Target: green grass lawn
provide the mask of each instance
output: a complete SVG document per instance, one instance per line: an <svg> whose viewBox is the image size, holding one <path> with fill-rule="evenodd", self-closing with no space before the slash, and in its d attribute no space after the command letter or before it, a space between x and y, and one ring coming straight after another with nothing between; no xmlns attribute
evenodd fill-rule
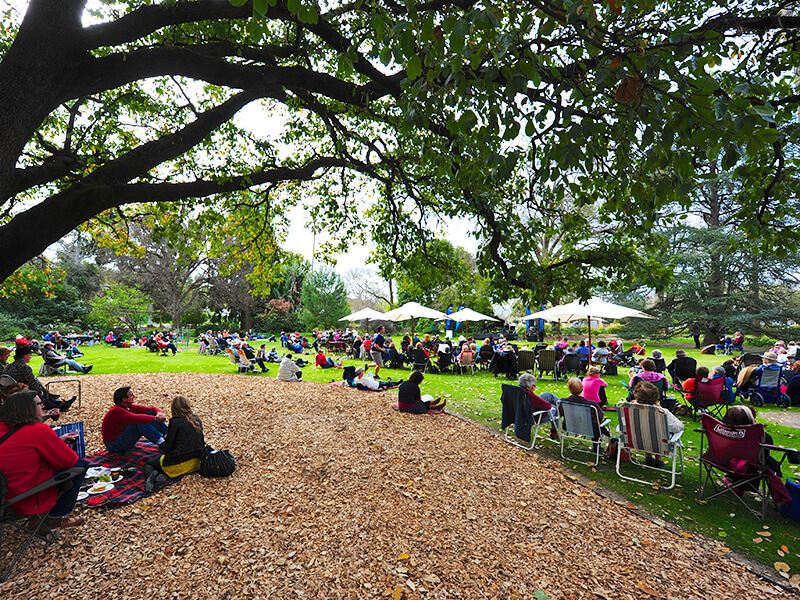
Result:
<svg viewBox="0 0 800 600"><path fill-rule="evenodd" d="M718 497L706 503L696 500L699 478L699 435L693 431L699 424L684 416L685 430L683 437L686 471L673 490L663 491L657 483L646 485L621 480L615 473L614 462L605 456L597 467L563 460L564 466L598 485L619 493L632 503L669 522L686 535L700 533L717 542L718 548L729 548L771 567L775 561L787 562L793 574L800 572L800 523L784 520L772 509L763 523L752 517L734 498ZM139 348L112 348L104 345L84 348L86 356L77 360L85 364L94 364L93 374L168 372L236 373L226 356L206 356L197 354L197 344L182 344L177 356L160 356ZM495 378L485 370L466 375L426 374L422 392L445 397L449 401L447 409L498 432L501 414L500 385L508 380ZM800 448L800 430L769 423L768 430L778 445ZM341 371L310 366L303 369L303 380L327 383L341 378ZM609 383L608 398L612 405L626 397L626 391L619 381L627 380L626 371L618 376L603 378ZM539 392L551 392L560 397L567 396L566 383L544 378L538 382ZM699 364L711 367L722 363L722 358L700 354L697 350L687 348L687 354L697 359ZM383 368L379 378L403 379L410 372ZM559 449L554 444L544 443L539 451L560 461ZM784 464L784 477L800 477L799 466ZM246 374L242 377L275 377L278 364L271 364L269 374ZM37 373L41 359L35 356L30 365ZM612 432L616 426L616 413L609 413ZM668 363L674 355L674 350L666 349L664 353ZM759 413L781 411L773 406L766 406ZM654 473L648 470L640 478L646 479ZM347 360L345 364L364 364L358 361ZM522 452L510 446L508 452ZM397 396L394 390L385 394ZM303 358L313 360L313 354Z"/></svg>

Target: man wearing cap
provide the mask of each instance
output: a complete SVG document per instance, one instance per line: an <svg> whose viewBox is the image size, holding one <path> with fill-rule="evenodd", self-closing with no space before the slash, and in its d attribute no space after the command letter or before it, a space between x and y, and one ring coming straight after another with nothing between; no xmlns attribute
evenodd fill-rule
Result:
<svg viewBox="0 0 800 600"><path fill-rule="evenodd" d="M694 358L688 357L684 349L678 349L676 352L676 358L666 367L672 378L673 384L679 385L684 381L688 379L694 378L697 368L697 362Z"/></svg>
<svg viewBox="0 0 800 600"><path fill-rule="evenodd" d="M43 403L46 410L50 410L56 407L61 412L67 412L78 396L74 396L69 400L60 400L58 395L49 394L45 388L34 374L29 364L34 350L29 346L17 346L14 356L14 361L4 369L3 374L12 378L18 383L26 384L30 390L37 392Z"/></svg>
<svg viewBox="0 0 800 600"><path fill-rule="evenodd" d="M45 362L50 366L54 368L60 367L66 364L75 371L87 374L91 371L93 365L84 366L73 359L58 354L55 350L53 342L48 340L43 343L43 348L42 355Z"/></svg>
<svg viewBox="0 0 800 600"><path fill-rule="evenodd" d="M157 407L142 406L134 403L136 396L130 387L126 386L117 389L113 395L114 406L110 408L103 419L101 428L103 441L109 451L118 454L123 454L133 448L142 436L158 446L165 441L168 429L166 422L167 418Z"/></svg>

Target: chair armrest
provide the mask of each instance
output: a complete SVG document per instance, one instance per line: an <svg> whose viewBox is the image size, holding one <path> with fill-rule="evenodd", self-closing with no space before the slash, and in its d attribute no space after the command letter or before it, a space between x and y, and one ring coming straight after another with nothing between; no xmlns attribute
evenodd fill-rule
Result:
<svg viewBox="0 0 800 600"><path fill-rule="evenodd" d="M796 449L788 448L771 444L766 444L760 443L759 446L767 450L786 453L791 452L798 452Z"/></svg>
<svg viewBox="0 0 800 600"><path fill-rule="evenodd" d="M620 381L620 384L627 389L630 390L630 386L629 383L624 381Z"/></svg>
<svg viewBox="0 0 800 600"><path fill-rule="evenodd" d="M5 505L10 506L33 495L76 477L86 472L83 467L73 467L60 472L44 482L6 501Z"/></svg>
<svg viewBox="0 0 800 600"><path fill-rule="evenodd" d="M600 424L601 427L607 427L609 424L610 426L611 421L609 418L607 418L602 422Z"/></svg>
<svg viewBox="0 0 800 600"><path fill-rule="evenodd" d="M670 438L669 443L674 444L678 442L682 436L684 432L684 430L680 430L682 431L675 432Z"/></svg>

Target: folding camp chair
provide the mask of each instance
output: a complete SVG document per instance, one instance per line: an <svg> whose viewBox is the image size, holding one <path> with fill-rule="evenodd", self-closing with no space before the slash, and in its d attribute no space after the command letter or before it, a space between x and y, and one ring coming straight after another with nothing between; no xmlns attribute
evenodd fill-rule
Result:
<svg viewBox="0 0 800 600"><path fill-rule="evenodd" d="M719 377L714 379L704 378L696 381L694 399L686 399L692 408L693 416L693 420L698 421L698 415L703 411L708 411L715 415L717 419L722 419L723 408L728 405L723 396L725 381L724 377Z"/></svg>
<svg viewBox="0 0 800 600"><path fill-rule="evenodd" d="M229 361L232 364L238 367L239 367L238 355L230 348L226 348L226 354L228 355Z"/></svg>
<svg viewBox="0 0 800 600"><path fill-rule="evenodd" d="M552 349L544 349L540 350L536 359L536 377L541 378L544 373L552 373L553 377L558 381L558 374L556 366L557 365L556 358L556 352Z"/></svg>
<svg viewBox="0 0 800 600"><path fill-rule="evenodd" d="M479 349L477 362L482 369L488 369L489 365L494 357L494 349L490 346L481 346Z"/></svg>
<svg viewBox="0 0 800 600"><path fill-rule="evenodd" d="M449 371L454 364L452 352L445 352L439 351L438 354L437 366L441 374Z"/></svg>
<svg viewBox="0 0 800 600"><path fill-rule="evenodd" d="M85 473L85 469L80 467L74 467L55 474L52 478L10 499L0 495L0 558L4 557L3 547L5 526L9 526L26 536L22 545L13 557L12 562L0 578L0 582L4 582L8 577L26 549L33 539L38 539L49 545L57 539L56 533L45 523L50 511L33 517L17 515L14 510L14 505L27 498L59 484L70 480ZM33 529L29 530L25 525L32 524Z"/></svg>
<svg viewBox="0 0 800 600"><path fill-rule="evenodd" d="M678 458L680 459L680 474L684 474L684 462L680 438L683 431L670 435L667 417L664 411L655 406L635 403L622 402L616 405L618 420L618 429L620 436L616 462L616 472L621 478L650 485L652 482L624 475L620 472L622 449L628 450L633 458L633 452L642 452L671 460L671 470L645 464L640 466L662 472L671 474L670 486L663 488L669 490L675 486L677 472Z"/></svg>
<svg viewBox="0 0 800 600"><path fill-rule="evenodd" d="M67 375L67 365L66 363L57 367L46 362L43 362L40 366L38 374L39 377L43 377L57 375Z"/></svg>
<svg viewBox="0 0 800 600"><path fill-rule="evenodd" d="M580 357L576 354L569 354L564 356L564 357L560 362L556 363L555 367L557 375L556 379L571 373L579 376L582 372L582 366Z"/></svg>
<svg viewBox="0 0 800 600"><path fill-rule="evenodd" d="M554 418L549 410L537 411L532 411L526 391L518 386L507 384L502 384L502 393L501 397L502 409L501 429L505 429L504 440L513 445L529 450L535 447L537 439L549 440L549 434L541 436L537 435L542 425L554 423L557 430L560 422L558 417ZM510 432L512 424L514 428L513 438ZM518 440L522 440L530 444L523 444Z"/></svg>
<svg viewBox="0 0 800 600"><path fill-rule="evenodd" d="M413 369L420 371L424 373L431 366L430 359L426 356L425 351L421 348L415 348L413 351Z"/></svg>
<svg viewBox="0 0 800 600"><path fill-rule="evenodd" d="M240 373L254 370L254 364L248 359L244 350L240 348L237 351L239 359L239 367L238 369Z"/></svg>
<svg viewBox="0 0 800 600"><path fill-rule="evenodd" d="M535 352L525 348L521 348L518 354L518 371L532 371L536 364L535 356Z"/></svg>
<svg viewBox="0 0 800 600"><path fill-rule="evenodd" d="M475 367L474 356L473 352L465 353L463 352L459 354L458 359L457 365L460 373L463 374L468 368L472 374L474 374Z"/></svg>
<svg viewBox="0 0 800 600"><path fill-rule="evenodd" d="M606 419L600 422L597 411L593 405L564 401L559 401L559 412L563 420L563 427L560 433L561 457L576 462L584 462L564 456L564 450L567 440L574 440L583 443L588 442L592 443L592 450L578 450L578 451L596 455L594 465L598 465L600 458L600 453L602 442L606 436L602 429L610 424L610 419ZM599 437L595 437L595 425L599 433Z"/></svg>
<svg viewBox="0 0 800 600"><path fill-rule="evenodd" d="M764 443L765 435L765 425L759 424L734 426L722 423L709 414L703 414L701 418L702 429L697 431L701 433L700 456L700 484L697 498L707 500L729 492L736 498L755 516L760 519L764 518L769 497L768 482L771 472L766 463L766 450L784 453L778 464L782 463L790 449ZM760 501L756 510L746 501L745 492L755 492ZM732 462L747 461L747 473L736 470ZM711 488L710 495L705 495L707 486ZM707 450L703 453L704 443L707 439Z"/></svg>

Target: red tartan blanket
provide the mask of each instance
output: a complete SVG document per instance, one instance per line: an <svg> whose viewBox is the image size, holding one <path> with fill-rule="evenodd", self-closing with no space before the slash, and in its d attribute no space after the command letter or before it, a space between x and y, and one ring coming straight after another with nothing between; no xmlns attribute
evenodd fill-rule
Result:
<svg viewBox="0 0 800 600"><path fill-rule="evenodd" d="M106 508L110 509L134 502L146 496L144 490L145 478L143 472L145 463L152 458L159 455L157 446L146 440L142 440L131 450L123 455L116 454L104 451L92 456L86 457L91 467L122 468L124 479L111 490L102 494L91 495L81 502L86 506L94 508ZM162 484L156 484L156 491L177 481L181 478L170 478Z"/></svg>

